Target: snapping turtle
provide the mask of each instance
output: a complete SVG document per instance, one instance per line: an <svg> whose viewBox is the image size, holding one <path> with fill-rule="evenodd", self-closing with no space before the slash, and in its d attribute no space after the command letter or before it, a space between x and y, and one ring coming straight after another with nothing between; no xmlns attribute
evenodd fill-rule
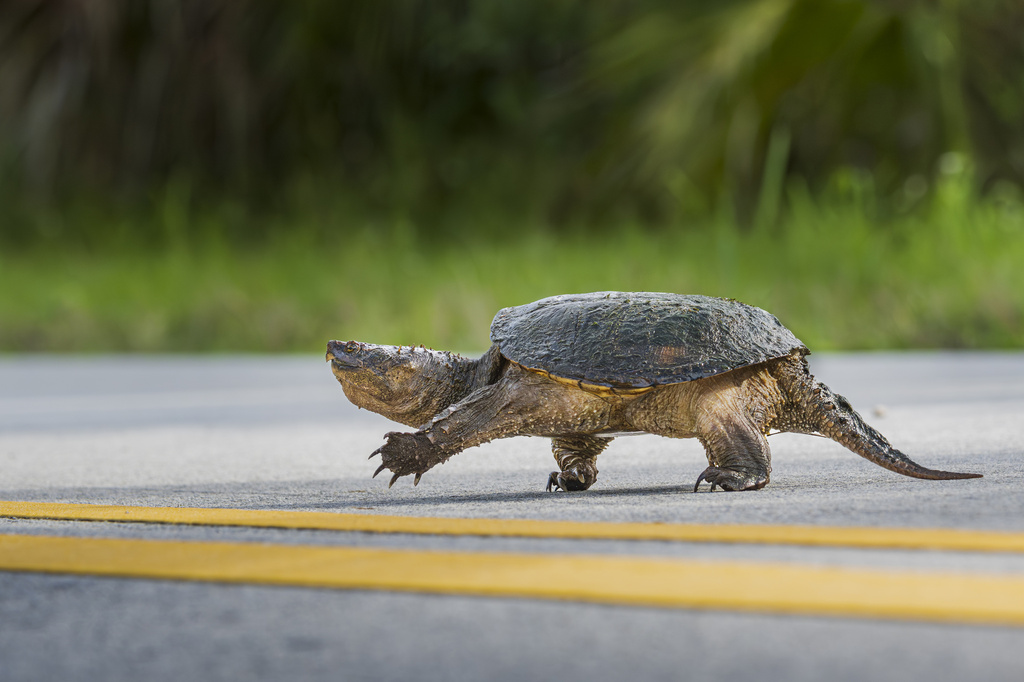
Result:
<svg viewBox="0 0 1024 682"><path fill-rule="evenodd" d="M616 435L643 432L678 438L697 437L705 447L709 465L698 477L694 491L705 481L726 490L757 490L768 484L771 467L767 435L772 431L817 434L829 437L872 462L897 473L924 479L976 478L979 474L945 472L922 467L894 448L841 397L810 375L805 358L810 351L769 312L736 301L705 296L652 293L601 292L553 297L499 311L491 325L492 346L479 360L422 348L329 341L327 355L333 372L352 403L417 429L413 433L389 432L384 445L369 456L380 455L383 462L373 476L388 468L393 473L390 486L401 476L414 475L414 485L425 472L462 450L499 438L528 435L549 437L560 470L550 473L546 489L585 490L597 480L596 459Z"/></svg>

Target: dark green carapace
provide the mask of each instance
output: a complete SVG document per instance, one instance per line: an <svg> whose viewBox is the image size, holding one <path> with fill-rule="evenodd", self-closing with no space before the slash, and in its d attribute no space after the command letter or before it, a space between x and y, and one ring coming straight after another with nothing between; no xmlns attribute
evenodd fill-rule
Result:
<svg viewBox="0 0 1024 682"><path fill-rule="evenodd" d="M772 315L760 309L729 299L646 292L602 292L552 297L499 311L491 325L492 348L477 360L429 349L329 341L327 359L350 401L415 429L415 433L388 432L385 445L370 455L383 458L375 475L386 468L392 472L391 484L404 475L413 475L415 484L426 471L463 450L499 438L524 435L549 437L559 469L548 476L547 489L586 490L597 480L596 458L617 435L650 433L677 438L698 438L705 447L709 465L696 480L727 490L757 490L768 483L771 469L767 434L786 431L827 436L882 467L912 477L928 479L976 478L980 475L923 468L894 447L854 411L849 402L809 374L805 346Z"/></svg>
<svg viewBox="0 0 1024 682"><path fill-rule="evenodd" d="M491 341L499 346L503 356L523 366L598 385L636 388L692 381L783 356L806 347L773 316L763 310L732 300L704 296L655 293L602 292L551 297L525 305L500 310L491 324Z"/></svg>

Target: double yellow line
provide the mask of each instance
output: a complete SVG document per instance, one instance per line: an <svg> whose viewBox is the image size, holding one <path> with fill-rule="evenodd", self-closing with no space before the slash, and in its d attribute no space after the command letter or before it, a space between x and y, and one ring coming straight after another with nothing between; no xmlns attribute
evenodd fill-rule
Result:
<svg viewBox="0 0 1024 682"><path fill-rule="evenodd" d="M332 547L0 535L0 570L148 578L570 600L633 605L1015 625L1024 625L1024 576L915 571L889 571L765 563L684 560L667 558L426 551ZM118 521L390 533L762 543L772 544L1007 552L1024 552L1024 534L935 530L659 524L626 524L399 517L305 512L164 508L0 502L0 516L87 521Z"/></svg>
<svg viewBox="0 0 1024 682"><path fill-rule="evenodd" d="M375 533L578 539L637 540L815 546L828 547L1024 553L1024 533L994 532L971 530L745 525L720 525L546 521L511 519L412 517L321 512L297 512L209 508L151 507L0 501L0 517L82 521L103 521L317 530Z"/></svg>

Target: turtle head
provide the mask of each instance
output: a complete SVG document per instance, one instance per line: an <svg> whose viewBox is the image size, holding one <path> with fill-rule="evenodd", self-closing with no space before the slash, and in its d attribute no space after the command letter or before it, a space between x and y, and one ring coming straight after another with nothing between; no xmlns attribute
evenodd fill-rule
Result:
<svg viewBox="0 0 1024 682"><path fill-rule="evenodd" d="M408 426L420 427L457 399L458 387L463 381L461 367L466 361L458 355L422 348L370 344L353 341L329 341L327 347L326 359L349 400L356 405Z"/></svg>

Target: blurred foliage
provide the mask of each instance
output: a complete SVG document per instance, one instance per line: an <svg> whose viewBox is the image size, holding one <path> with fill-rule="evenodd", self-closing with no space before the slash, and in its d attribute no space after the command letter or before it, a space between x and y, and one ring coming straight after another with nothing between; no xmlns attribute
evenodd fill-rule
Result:
<svg viewBox="0 0 1024 682"><path fill-rule="evenodd" d="M796 185L787 192L789 211L783 230L756 226L741 228L730 218L713 217L670 232L628 222L607 235L544 233L507 216L493 215L479 232L514 235L506 239L437 240L381 223L353 223L340 205L332 215L352 225L331 242L318 244L308 223L325 220L324 204L282 217L252 216L251 228L269 236L261 248L244 248L212 238L200 244L169 238L167 248L103 252L38 249L0 254L0 305L0 351L168 351L321 352L328 338L479 351L486 349L490 319L499 308L562 293L609 290L672 291L734 297L770 310L814 350L892 348L1024 348L1024 204L974 198L969 173L942 175L930 206L892 219L879 230L872 196L852 175L818 200ZM151 218L157 231L179 235L183 217L200 226L218 223L234 209L184 214L169 196ZM129 218L113 216L117 226L132 224Z"/></svg>
<svg viewBox="0 0 1024 682"><path fill-rule="evenodd" d="M251 240L270 223L249 220L250 207L342 206L351 223L371 215L425 234L479 232L507 224L486 218L501 213L570 232L576 224L620 221L680 225L725 211L747 225L776 221L794 183L817 196L850 181L874 194L888 211L912 207L952 167L970 167L979 190L1013 195L1024 181L1024 7L1019 0L714 0L521 0L514 2L411 0L271 2L267 0L20 0L0 3L0 200L7 205L0 243L153 241L164 245L185 233L217 228L232 242ZM68 205L98 212L96 197L168 208L213 198L220 215L205 225L171 219L100 228L104 220L63 220ZM326 221L314 229L335 235L348 224Z"/></svg>

